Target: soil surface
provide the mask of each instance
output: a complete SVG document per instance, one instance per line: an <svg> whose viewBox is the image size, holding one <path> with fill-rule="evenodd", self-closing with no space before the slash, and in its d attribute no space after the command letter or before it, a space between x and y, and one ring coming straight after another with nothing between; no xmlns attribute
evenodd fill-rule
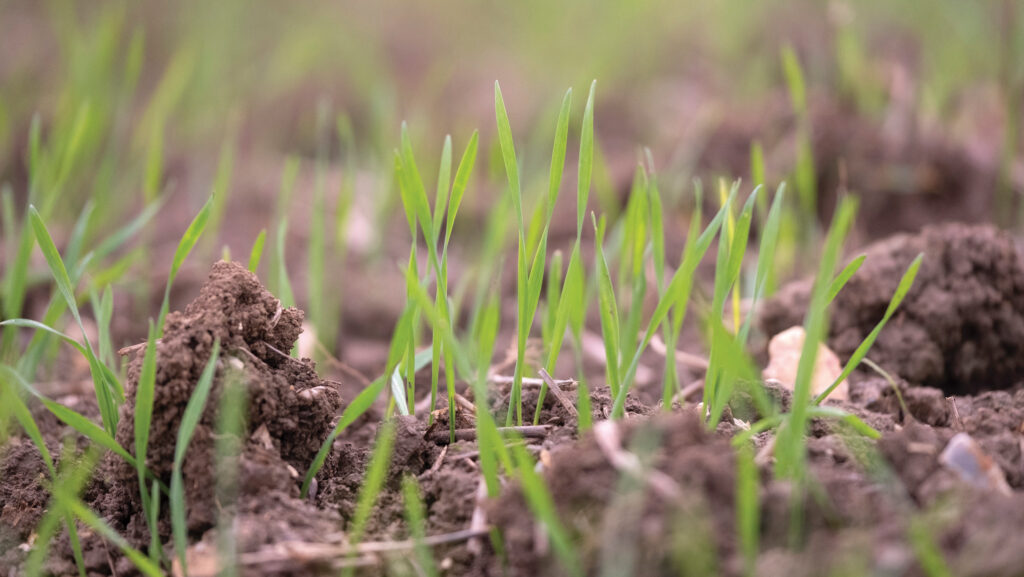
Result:
<svg viewBox="0 0 1024 577"><path fill-rule="evenodd" d="M809 474L805 491L773 475L773 433L755 434L759 555L753 567L756 575L926 575L920 559L939 551L955 576L1018 576L1024 564L1024 315L1024 271L1012 237L985 226L949 225L891 238L864 249L869 258L833 303L829 344L844 362L881 317L903 272L918 253L926 253L916 283L869 355L888 375L858 369L850 381L851 401L832 404L858 416L882 435L874 442L835 420L814 420L808 434ZM301 330L302 311L285 307L240 265L216 263L195 300L182 311L170 315L157 348L158 372L147 467L169 484L177 432L185 406L218 338L223 346L211 395L186 456L184 473L188 513L190 575L215 575L220 523L229 520L244 575L327 575L352 565L365 575L414 572L401 480L408 475L418 480L436 564L447 575L567 575L517 482L511 480L496 499L485 499L475 440L469 435L449 445L446 410L431 424L427 411L394 419L395 445L389 470L361 540L372 548L353 551L347 542L384 408L377 405L338 437L306 500L299 497L303 474L357 386L321 380L310 361L288 356ZM732 439L750 424L739 404L714 431L703 425L695 402L676 403L668 411L630 397L624 421L606 422L611 403L606 387L590 383L594 430L579 435L575 413L549 393L540 412L540 429L523 439L548 483L559 519L576 543L585 574L743 575L747 567L738 536L736 503L737 463ZM46 468L30 441L16 437L0 451L0 574L18 574L34 529L48 505ZM149 543L133 468L108 455L96 470L82 498L137 548ZM219 399L229 382L242 383L247 393L246 423L220 468L215 466ZM761 324L767 337L801 322L810 284L804 280L785 287L762 308ZM80 532L90 575L132 575L132 566L84 526ZM117 439L133 448L134 393L144 352L134 349ZM72 435L39 407L32 406L55 456ZM60 536L46 568L55 575L75 573L66 535ZM494 385L487 403L497 415L505 415L509 385ZM168 556L173 554L165 499L159 528ZM455 427L472 431L474 413L460 404ZM524 415L535 412L538 388L524 387ZM786 390L768 391L783 409L790 403ZM499 531L504 551L497 552L485 529ZM572 405L580 388L567 384L562 391ZM971 451L949 455L969 435ZM459 393L472 400L472 394L459 382Z"/></svg>

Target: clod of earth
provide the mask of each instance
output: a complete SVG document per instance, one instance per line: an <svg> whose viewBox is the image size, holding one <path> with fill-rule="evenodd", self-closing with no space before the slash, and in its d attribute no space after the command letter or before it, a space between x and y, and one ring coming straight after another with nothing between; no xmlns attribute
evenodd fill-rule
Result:
<svg viewBox="0 0 1024 577"><path fill-rule="evenodd" d="M161 479L169 484L179 426L186 406L216 340L220 339L222 350L212 393L187 452L183 470L188 508L188 529L197 536L215 525L220 505L215 500L215 471L214 438L215 424L225 383L232 379L245 387L247 404L245 433L239 441L239 513L245 513L259 502L258 509L280 508L297 516L317 517L315 511L302 512L306 506L298 500L297 471L305 471L328 432L342 401L334 386L318 378L311 361L288 357L301 329L303 313L296 308L285 308L260 284L256 276L237 264L222 261L214 265L197 298L184 311L168 314L164 335L157 347L157 369L153 415L147 466ZM120 462L114 474L120 495L131 502L117 507L129 515L128 525L144 531L136 474L131 466ZM139 349L129 368L128 400L123 408L116 439L125 447L133 447L134 392L138 382L143 354ZM147 537L137 533L131 536L144 541Z"/></svg>
<svg viewBox="0 0 1024 577"><path fill-rule="evenodd" d="M882 317L904 270L920 252L926 254L912 289L879 337L868 356L887 371L911 384L942 389L947 395L1008 388L1024 380L1024 266L1011 236L991 226L946 225L927 227L917 235L897 235L866 248L866 261L832 303L828 345L845 361ZM771 336L801 322L810 293L810 282L791 284L765 304L761 318L766 332ZM857 396L856 383L851 383L851 395Z"/></svg>

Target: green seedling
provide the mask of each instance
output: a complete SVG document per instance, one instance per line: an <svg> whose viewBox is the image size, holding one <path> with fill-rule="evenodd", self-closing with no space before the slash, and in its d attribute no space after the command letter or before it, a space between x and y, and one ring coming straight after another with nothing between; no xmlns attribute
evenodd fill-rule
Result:
<svg viewBox="0 0 1024 577"><path fill-rule="evenodd" d="M306 474L300 491L303 498L307 496L311 484L316 475L322 467L333 446L333 442L345 429L366 412L385 389L389 380L388 377L398 365L405 351L409 335L409 329L396 330L390 345L386 372L367 387L347 405L338 423L322 444ZM399 321L399 327L407 326L411 317L411 311L407 308Z"/></svg>
<svg viewBox="0 0 1024 577"><path fill-rule="evenodd" d="M248 265L248 270L253 273L257 273L262 257L266 238L266 229L261 229L254 242L251 250Z"/></svg>
<svg viewBox="0 0 1024 577"><path fill-rule="evenodd" d="M38 450L52 481L57 484L59 478L58 473L41 432L30 411L21 398L21 394L7 374L0 372L0 388L7 402L6 406L10 409L19 425ZM85 567L76 526L70 513L65 512L64 519L77 568L80 576L85 576ZM0 370L7 368L0 365ZM6 422L0 421L5 426Z"/></svg>
<svg viewBox="0 0 1024 577"><path fill-rule="evenodd" d="M380 428L375 446L357 500L356 508L348 530L349 545L357 545L361 540L366 526L388 474L396 433L394 421L385 421ZM345 574L351 574L353 569L349 568Z"/></svg>
<svg viewBox="0 0 1024 577"><path fill-rule="evenodd" d="M825 400L832 391L856 369L859 364L865 357L884 327L889 321L911 288L924 256L920 253L914 260L903 275L891 300L882 318L857 348L852 355L837 379L813 401L818 405Z"/></svg>
<svg viewBox="0 0 1024 577"><path fill-rule="evenodd" d="M511 448L517 465L516 471L525 497L530 510L536 518L542 522L553 545L557 557L562 567L569 575L580 576L584 574L580 560L570 535L564 526L556 509L554 500L542 476L535 471L535 463L522 444L513 444Z"/></svg>
<svg viewBox="0 0 1024 577"><path fill-rule="evenodd" d="M76 512L67 507L67 495L76 495L82 491L92 476L92 472L99 457L96 451L87 452L82 458L75 459L70 450L66 450L61 460L61 468L50 487L51 499L50 505L35 529L35 541L23 567L25 575L33 577L43 574L43 564L62 521L73 525ZM77 529L68 534L73 538L73 546L80 552ZM81 574L84 563L80 557L75 557ZM148 559L140 555L147 563Z"/></svg>
<svg viewBox="0 0 1024 577"><path fill-rule="evenodd" d="M426 514L418 483L414 476L405 476L402 482L402 490L405 507L405 514L410 533L415 543L414 550L417 565L427 577L434 577L439 575L432 553L424 543L426 536Z"/></svg>
<svg viewBox="0 0 1024 577"><path fill-rule="evenodd" d="M89 340L80 316L74 291L63 261L39 213L34 207L30 207L30 221L38 243L45 257L50 270L60 292L72 313L81 331L85 345L80 350L89 362L91 375L95 384L95 391L104 427L109 434L113 435L116 429L118 417L117 410L118 403L123 401L124 392L119 382L107 368L99 361Z"/></svg>

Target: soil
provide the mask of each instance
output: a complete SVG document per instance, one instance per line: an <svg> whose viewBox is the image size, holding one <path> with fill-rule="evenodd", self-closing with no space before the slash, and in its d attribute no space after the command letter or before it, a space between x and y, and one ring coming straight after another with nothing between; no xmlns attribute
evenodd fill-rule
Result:
<svg viewBox="0 0 1024 577"><path fill-rule="evenodd" d="M808 434L809 472L806 491L773 477L772 432L756 435L760 555L754 568L756 575L924 575L920 553L931 546L942 554L954 575L1017 576L1024 563L1024 313L1024 271L1012 237L987 226L949 225L891 238L866 248L867 260L833 304L829 344L844 361L881 317L904 270L918 252L926 253L917 281L869 355L893 380L860 369L850 380L851 401L835 405L855 414L882 434L873 442L835 421L814 421ZM303 312L285 307L240 265L216 263L192 304L169 316L158 349L158 373L147 467L169 484L177 432L183 411L217 338L223 344L214 387L186 456L184 472L188 513L190 575L215 575L219 520L230 517L243 575L334 575L343 565L360 564L359 574L409 573L410 551L347 557L347 538L384 407L377 406L338 437L306 500L299 497L302 475L357 386L321 380L311 361L288 356L301 330ZM579 435L575 414L549 393L539 413L543 434L525 439L547 481L559 519L574 538L586 573L740 575L746 571L736 527L736 465L732 439L754 417L739 403L716 430L708 431L694 402L675 404L668 411L630 396L624 421L608 423L609 392L596 380L589 385L595 431ZM502 535L503 553L477 533L432 547L437 565L450 575L566 575L516 481L510 481L495 500L478 498L482 478L474 439L448 444L446 409L432 425L426 412L395 418L396 442L385 484L366 527L363 541L393 543L409 538L401 487L405 475L417 479L425 507L427 535L450 536L471 528L492 526ZM0 451L0 574L18 573L35 526L47 507L46 468L29 440L15 437ZM135 470L109 455L97 469L82 498L134 545L143 549L150 540L142 515ZM248 394L247 422L227 465L238 473L234 494L219 493L214 455L218 400L230 379L243 383ZM967 433L1005 480L1006 489L971 484L939 459L952 437ZM801 321L810 284L799 280L765 303L760 323L767 337ZM86 564L90 575L132 575L132 566L94 533L82 530ZM134 393L144 351L134 350L117 440L133 448ZM72 435L37 406L33 406L53 453ZM66 535L59 538L47 567L52 574L75 573ZM498 416L507 410L509 385L493 386L487 403ZM158 528L168 556L172 553L166 500ZM533 416L539 389L525 386L524 414ZM459 406L456 429L472 429L473 413ZM783 409L791 402L785 389L774 388L768 393ZM579 387L566 385L562 389L574 406ZM624 462L639 464L644 475L635 476Z"/></svg>
<svg viewBox="0 0 1024 577"><path fill-rule="evenodd" d="M829 344L844 362L881 319L904 271L919 253L925 255L911 291L879 337L869 357L892 374L915 384L939 388L949 394L963 394L1012 387L1024 380L1024 268L1011 236L990 226L948 225L926 227L921 234L896 236L865 248L866 261L832 305ZM801 323L810 291L810 281L790 285L764 307L761 319L769 336Z"/></svg>
<svg viewBox="0 0 1024 577"><path fill-rule="evenodd" d="M827 94L813 94L809 101L810 139L818 188L822 193L818 201L818 215L825 224L832 215L838 197L848 191L857 195L862 202L857 226L867 239L878 239L897 232L919 232L925 225L951 222L980 223L989 221L993 212L993 191L997 178L997 164L957 139L922 124L913 110L890 109L884 118L876 118L858 111L854 105ZM781 93L748 110L732 111L710 134L698 163L701 172L710 175L749 176L751 142L760 141L764 149L767 176L786 174L795 164L800 125L787 94Z"/></svg>

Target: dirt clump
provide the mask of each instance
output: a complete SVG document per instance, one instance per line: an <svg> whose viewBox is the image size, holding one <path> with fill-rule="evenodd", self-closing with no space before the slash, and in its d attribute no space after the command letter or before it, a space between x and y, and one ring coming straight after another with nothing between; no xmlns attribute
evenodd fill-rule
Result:
<svg viewBox="0 0 1024 577"><path fill-rule="evenodd" d="M187 403L218 339L222 345L213 389L188 450L184 470L189 529L196 536L215 525L219 508L215 500L214 429L225 381L234 380L245 388L247 409L244 437L238 440L238 468L240 512L253 508L247 501L255 498L284 501L299 498L299 471L305 471L329 430L342 401L334 387L317 376L311 361L291 358L288 354L301 331L302 311L284 306L259 284L257 277L238 264L221 262L214 265L197 298L183 310L168 315L163 336L156 346L157 370L147 467L162 480L169 484L178 429ZM123 406L117 434L117 441L132 451L136 391L144 355L140 348L129 367L128 402ZM119 460L115 476L120 493L132 506L107 502L108 508L131 513L130 527L143 527L135 470Z"/></svg>
<svg viewBox="0 0 1024 577"><path fill-rule="evenodd" d="M1024 380L1024 268L1011 236L992 227L953 224L926 227L919 235L900 234L865 248L866 260L832 304L829 346L845 361L881 319L904 272L919 252L925 256L912 288L875 343L869 357L892 374L916 385L935 387L949 394L963 394L992 389L1007 389ZM801 322L810 293L810 280L789 285L765 304L760 320L767 334L773 335Z"/></svg>
<svg viewBox="0 0 1024 577"><path fill-rule="evenodd" d="M44 514L49 498L45 484L49 479L49 473L36 447L27 439L12 438L0 451L0 525L0 569L6 575L6 567L18 564L25 553L19 551L19 546L27 542Z"/></svg>

